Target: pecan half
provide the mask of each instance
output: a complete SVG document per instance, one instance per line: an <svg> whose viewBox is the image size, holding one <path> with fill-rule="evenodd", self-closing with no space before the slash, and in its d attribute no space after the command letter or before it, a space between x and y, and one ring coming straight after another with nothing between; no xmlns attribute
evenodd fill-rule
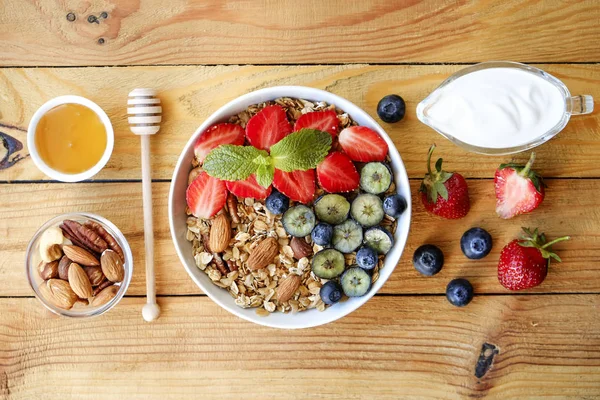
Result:
<svg viewBox="0 0 600 400"><path fill-rule="evenodd" d="M230 272L237 271L238 269L238 267L236 263L231 260L227 260L226 263L228 268Z"/></svg>
<svg viewBox="0 0 600 400"><path fill-rule="evenodd" d="M86 248L91 250L95 253L101 253L109 247L105 240L100 237L96 232L86 227L75 221L69 220L65 220L60 226L64 233L66 231L71 235Z"/></svg>
<svg viewBox="0 0 600 400"><path fill-rule="evenodd" d="M227 205L229 214L233 223L240 223L240 220L237 211L238 211L237 204L237 200L236 198L233 194L229 193L227 199Z"/></svg>
<svg viewBox="0 0 600 400"><path fill-rule="evenodd" d="M209 244L210 240L209 239L209 235L206 233L202 233L201 236L203 245L206 252L212 253L211 248L210 250Z"/></svg>
<svg viewBox="0 0 600 400"><path fill-rule="evenodd" d="M125 262L124 255L123 251L121 247L112 235L105 230L101 225L93 221L88 221L84 223L84 227L86 227L92 230L100 236L107 244L109 248L117 253L123 263Z"/></svg>
<svg viewBox="0 0 600 400"><path fill-rule="evenodd" d="M217 253L212 253L213 255L213 259L214 263L219 271L224 275L227 275L229 271L220 255Z"/></svg>
<svg viewBox="0 0 600 400"><path fill-rule="evenodd" d="M113 282L109 281L110 280L105 280L93 290L93 296L95 296L99 293L104 289L109 286L113 285Z"/></svg>

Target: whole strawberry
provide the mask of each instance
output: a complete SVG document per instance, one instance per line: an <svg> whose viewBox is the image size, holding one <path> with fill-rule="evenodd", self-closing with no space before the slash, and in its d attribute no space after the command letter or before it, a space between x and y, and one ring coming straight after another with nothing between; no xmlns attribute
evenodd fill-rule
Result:
<svg viewBox="0 0 600 400"><path fill-rule="evenodd" d="M535 159L535 153L532 153L529 160L525 166L513 163L505 164L501 164L496 171L494 180L496 197L496 212L501 218L508 219L521 214L530 212L537 208L543 201L545 194L544 185L542 177L534 171L530 169Z"/></svg>
<svg viewBox="0 0 600 400"><path fill-rule="evenodd" d="M540 285L546 277L550 260L552 258L559 262L562 260L556 254L551 251L551 246L556 243L564 240L568 240L569 236L558 238L546 244L546 238L544 234L539 234L537 228L532 232L527 228L523 228L524 234L522 240L514 240L504 247L501 253L498 268L498 278L500 283L506 288L510 290L518 290L531 288Z"/></svg>
<svg viewBox="0 0 600 400"><path fill-rule="evenodd" d="M435 145L432 145L428 153L427 166L428 172L424 178L420 188L422 202L427 211L447 219L459 219L465 216L468 212L470 208L470 203L467 183L463 176L457 173L450 173L442 170L442 158L438 159L435 165L435 171L432 172L430 164Z"/></svg>

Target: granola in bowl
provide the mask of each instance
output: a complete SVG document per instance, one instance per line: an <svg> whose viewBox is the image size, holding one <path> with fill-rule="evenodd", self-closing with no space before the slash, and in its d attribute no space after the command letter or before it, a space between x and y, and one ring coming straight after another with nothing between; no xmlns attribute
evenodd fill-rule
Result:
<svg viewBox="0 0 600 400"><path fill-rule="evenodd" d="M347 113L327 103L284 97L250 106L224 123L212 125L204 131L195 144L186 197L187 203L186 239L191 242L195 264L216 285L229 293L238 307L255 308L258 315L268 315L274 312L293 313L314 308L322 312L333 304L351 297L365 295L378 279L387 253L393 246L397 220L406 207L406 202L397 192L387 144L375 131L358 125Z"/></svg>

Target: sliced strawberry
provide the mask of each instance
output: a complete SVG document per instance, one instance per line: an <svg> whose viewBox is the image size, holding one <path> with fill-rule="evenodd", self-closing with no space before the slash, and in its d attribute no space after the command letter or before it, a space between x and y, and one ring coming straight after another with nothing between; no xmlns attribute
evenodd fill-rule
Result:
<svg viewBox="0 0 600 400"><path fill-rule="evenodd" d="M494 180L496 197L496 211L499 216L504 219L508 219L521 214L530 212L537 208L542 202L545 196L545 190L543 180L531 167L535 158L535 153L532 153L529 161L525 166L516 164L502 164L496 171Z"/></svg>
<svg viewBox="0 0 600 400"><path fill-rule="evenodd" d="M292 200L307 204L313 201L315 190L315 174L314 170L286 172L275 169L273 185L279 192L281 192Z"/></svg>
<svg viewBox="0 0 600 400"><path fill-rule="evenodd" d="M246 128L246 136L250 144L258 149L269 150L271 146L275 144L292 132L291 126L287 118L285 110L280 105L274 105L265 107L248 121Z"/></svg>
<svg viewBox="0 0 600 400"><path fill-rule="evenodd" d="M345 154L341 152L332 152L317 166L317 175L320 186L326 191L330 193L348 192L357 189L359 185L360 178L355 166L351 159Z"/></svg>
<svg viewBox="0 0 600 400"><path fill-rule="evenodd" d="M233 194L238 197L247 198L252 198L260 200L267 198L271 192L272 186L265 188L258 184L255 178L254 174L245 180L241 181L227 181L226 184L227 189Z"/></svg>
<svg viewBox="0 0 600 400"><path fill-rule="evenodd" d="M210 218L219 212L225 204L228 192L225 183L216 178L212 177L205 172L201 172L196 178L188 187L186 191L186 198L187 204L193 215L199 218Z"/></svg>
<svg viewBox="0 0 600 400"><path fill-rule="evenodd" d="M376 132L368 127L360 126L352 126L342 130L339 135L339 143L344 151L352 160L361 162L384 161L388 151L388 146L384 139Z"/></svg>
<svg viewBox="0 0 600 400"><path fill-rule="evenodd" d="M337 135L339 130L339 121L336 112L331 110L322 111L310 112L302 115L296 122L294 126L294 131L298 131L305 128L315 129L330 133L334 139Z"/></svg>
<svg viewBox="0 0 600 400"><path fill-rule="evenodd" d="M206 129L199 137L194 146L194 153L198 162L202 163L209 152L220 145L224 144L243 145L245 138L245 132L243 128L237 124L225 123L221 123L212 126Z"/></svg>

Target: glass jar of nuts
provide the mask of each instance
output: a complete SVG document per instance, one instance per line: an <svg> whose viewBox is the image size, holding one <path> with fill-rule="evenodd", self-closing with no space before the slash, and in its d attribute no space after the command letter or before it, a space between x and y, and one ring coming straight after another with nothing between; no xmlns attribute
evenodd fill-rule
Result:
<svg viewBox="0 0 600 400"><path fill-rule="evenodd" d="M72 213L58 216L45 223L35 234L28 245L26 257L26 273L30 284L37 298L53 313L70 317L88 317L102 314L116 305L124 295L130 283L133 269L133 258L127 241L119 229L106 219L97 215L86 213Z"/></svg>

